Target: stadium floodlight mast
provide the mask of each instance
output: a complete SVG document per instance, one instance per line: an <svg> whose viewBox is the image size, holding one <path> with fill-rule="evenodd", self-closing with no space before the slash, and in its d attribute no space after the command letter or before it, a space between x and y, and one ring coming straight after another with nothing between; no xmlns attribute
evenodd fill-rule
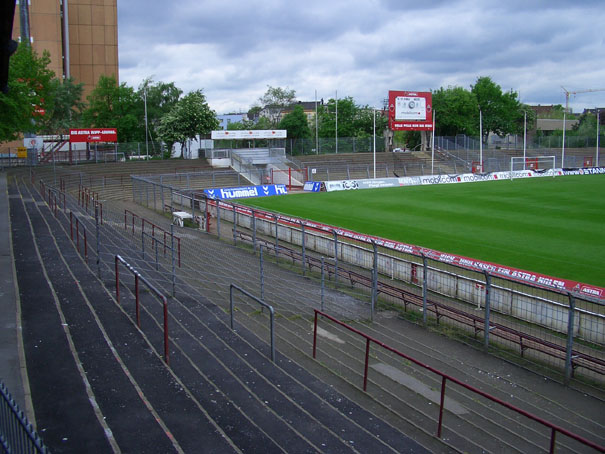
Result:
<svg viewBox="0 0 605 454"><path fill-rule="evenodd" d="M143 91L144 107L144 114L146 137L145 143L146 149L146 160L150 159L149 158L148 147L148 125L147 104L147 86L145 86Z"/></svg>
<svg viewBox="0 0 605 454"><path fill-rule="evenodd" d="M479 118L480 138L480 163L481 173L483 173L483 154L482 135L482 113L480 107L479 109Z"/></svg>
<svg viewBox="0 0 605 454"><path fill-rule="evenodd" d="M524 162L523 166L523 170L526 170L526 166L527 138L527 111L528 110L524 109L524 126L523 147L523 162Z"/></svg>
<svg viewBox="0 0 605 454"><path fill-rule="evenodd" d="M434 164L435 144L435 111L433 108L432 113L432 128L431 149L432 153L431 166L431 175L434 175Z"/></svg>
<svg viewBox="0 0 605 454"><path fill-rule="evenodd" d="M337 155L338 151L338 100L337 89L335 92L335 152Z"/></svg>
<svg viewBox="0 0 605 454"><path fill-rule="evenodd" d="M316 154L318 154L318 115L317 96L317 90L315 90L315 144Z"/></svg>
<svg viewBox="0 0 605 454"><path fill-rule="evenodd" d="M373 160L373 178L376 179L376 108L373 108Z"/></svg>
<svg viewBox="0 0 605 454"><path fill-rule="evenodd" d="M565 151L565 145L566 125L566 112L564 112L563 123L562 142L562 151L561 168L565 167L564 163Z"/></svg>
<svg viewBox="0 0 605 454"><path fill-rule="evenodd" d="M599 164L599 136L600 116L600 111L601 110L597 109L597 125L596 129L597 133L596 142L596 165L598 168Z"/></svg>

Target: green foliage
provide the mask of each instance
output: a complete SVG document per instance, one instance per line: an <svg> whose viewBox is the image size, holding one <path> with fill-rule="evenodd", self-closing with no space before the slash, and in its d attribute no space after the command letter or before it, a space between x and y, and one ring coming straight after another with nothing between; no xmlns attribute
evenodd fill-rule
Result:
<svg viewBox="0 0 605 454"><path fill-rule="evenodd" d="M70 128L77 127L81 121L82 112L86 105L81 101L83 90L83 84L74 82L73 78L69 78L62 81L54 78L51 82L51 88L54 93L54 102L51 108L46 110L46 115L40 118L40 127L43 132L47 134L67 134Z"/></svg>
<svg viewBox="0 0 605 454"><path fill-rule="evenodd" d="M284 116L277 127L280 129L284 129L288 131L288 138L300 139L301 138L307 138L311 137L311 133L306 116L301 105L296 105L292 111Z"/></svg>
<svg viewBox="0 0 605 454"><path fill-rule="evenodd" d="M219 125L219 121L216 117L216 113L209 108L202 90L197 90L188 94L179 100L171 109L167 114L162 117L157 129L158 136L171 148L174 143L180 143L182 147L186 140L195 138L198 134L202 136L209 134L213 129L217 129Z"/></svg>
<svg viewBox="0 0 605 454"><path fill-rule="evenodd" d="M147 118L149 134L149 139L152 140L158 136L156 130L159 125L161 118L169 112L176 105L182 94L182 90L176 87L174 82L167 83L163 82L154 83L153 78L146 78L137 90L137 95L144 100L146 95L147 113ZM144 128L144 116L142 127Z"/></svg>
<svg viewBox="0 0 605 454"><path fill-rule="evenodd" d="M0 141L16 140L24 132L35 132L39 130L40 125L37 121L40 117L36 115L35 108L41 108L45 110L50 110L54 102L52 86L51 82L55 76L54 72L49 69L50 55L46 50L40 58L28 45L21 43L9 62L8 94L0 93Z"/></svg>
<svg viewBox="0 0 605 454"><path fill-rule="evenodd" d="M83 113L83 125L90 127L116 127L118 134L118 141L124 142L144 141L144 130L140 129L143 116L143 105L142 100L135 92L133 88L128 86L124 83L118 85L115 77L101 76L97 85L93 91L88 97L89 106Z"/></svg>
<svg viewBox="0 0 605 454"><path fill-rule="evenodd" d="M258 101L261 103L262 109L264 109L267 117L272 125L271 127L275 127L279 121L281 111L292 104L296 101L296 92L287 88L273 87L268 84L267 89L264 95L260 97Z"/></svg>
<svg viewBox="0 0 605 454"><path fill-rule="evenodd" d="M479 132L478 109L478 102L475 94L461 87L449 87L446 89L442 88L432 93L432 101L436 119L436 135L449 136L454 136L460 134L464 134L470 136L477 136Z"/></svg>
<svg viewBox="0 0 605 454"><path fill-rule="evenodd" d="M373 136L374 126L374 112L371 107L357 105L352 97L345 97L337 101L334 99L329 99L327 103L318 110L318 133L320 138L333 138L336 134L336 116L338 121L338 137L351 137L364 138ZM377 113L376 116L376 132L380 136L387 126L387 118Z"/></svg>
<svg viewBox="0 0 605 454"><path fill-rule="evenodd" d="M521 103L517 99L517 93L511 91L503 93L501 87L495 83L488 77L479 77L471 90L477 99L478 107L481 111L482 115L483 142L486 143L490 133L494 133L500 136L522 132L523 128L523 111Z"/></svg>

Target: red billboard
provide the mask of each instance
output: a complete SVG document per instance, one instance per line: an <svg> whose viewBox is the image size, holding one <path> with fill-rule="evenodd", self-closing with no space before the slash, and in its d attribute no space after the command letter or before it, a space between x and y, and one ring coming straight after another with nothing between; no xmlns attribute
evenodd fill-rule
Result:
<svg viewBox="0 0 605 454"><path fill-rule="evenodd" d="M80 143L85 142L89 143L96 142L117 142L117 128L90 128L88 129L70 129L70 143Z"/></svg>
<svg viewBox="0 0 605 454"><path fill-rule="evenodd" d="M433 129L432 114L432 94L428 92L400 91L389 91L389 128L394 131L403 130L424 130L429 131Z"/></svg>

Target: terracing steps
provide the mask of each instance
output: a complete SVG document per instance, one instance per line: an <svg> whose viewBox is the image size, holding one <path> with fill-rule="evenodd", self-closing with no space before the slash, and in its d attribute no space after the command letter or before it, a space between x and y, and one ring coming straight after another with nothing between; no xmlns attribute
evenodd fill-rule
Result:
<svg viewBox="0 0 605 454"><path fill-rule="evenodd" d="M390 449L387 448L380 442L376 438L370 437L369 438L365 435L358 433L360 426L358 426L358 429L345 431L346 435L345 434L346 438L351 438L354 442L356 439L356 446L359 447L366 445L371 447L374 452L379 452L383 449L387 449L390 453ZM334 410L332 410L332 416L328 417L324 417L324 424L337 424L341 425L348 419L344 419L338 417L338 413L334 413L333 414ZM319 428L323 426L321 425L313 424L313 432L319 432ZM342 441L342 446L348 446L351 440ZM396 438L400 438L399 443L405 438L399 434ZM153 270L147 270L147 274L151 274ZM316 407L316 410L319 414L319 408L321 407ZM404 445L400 445L398 449L402 449ZM222 325L224 330L225 324L223 321ZM182 336L176 335L179 340ZM347 424L351 424L350 420ZM185 314L185 320L187 317ZM368 442L371 445L367 445ZM384 448L380 448L381 445ZM143 264L138 264L141 266ZM289 385L290 387L293 385ZM263 357L264 359L264 352Z"/></svg>

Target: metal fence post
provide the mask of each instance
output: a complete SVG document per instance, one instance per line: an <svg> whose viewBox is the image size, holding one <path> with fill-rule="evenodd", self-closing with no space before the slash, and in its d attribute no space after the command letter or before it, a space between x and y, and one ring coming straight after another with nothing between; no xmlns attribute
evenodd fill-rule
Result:
<svg viewBox="0 0 605 454"><path fill-rule="evenodd" d="M171 223L170 227L171 241L171 251L172 273L172 295L174 298L175 294L176 277L175 272L175 263L174 242L174 224Z"/></svg>
<svg viewBox="0 0 605 454"><path fill-rule="evenodd" d="M336 231L337 230L333 230L334 242L334 261L335 271L334 275L335 283L339 282L338 281L338 235Z"/></svg>
<svg viewBox="0 0 605 454"><path fill-rule="evenodd" d="M324 311L324 303L325 283L325 279L324 262L324 258L322 255L321 260L321 310Z"/></svg>
<svg viewBox="0 0 605 454"><path fill-rule="evenodd" d="M195 196L192 192L191 197L191 205L192 219L195 224Z"/></svg>
<svg viewBox="0 0 605 454"><path fill-rule="evenodd" d="M484 348L487 353L489 346L489 342L490 320L490 306L491 284L491 278L490 274L486 271L484 271L486 284L485 289L485 310L484 333Z"/></svg>
<svg viewBox="0 0 605 454"><path fill-rule="evenodd" d="M161 207L161 211L164 212L165 206L164 194L163 175L160 175L160 182L161 200L162 205Z"/></svg>
<svg viewBox="0 0 605 454"><path fill-rule="evenodd" d="M260 291L261 299L264 300L264 267L263 252L263 248L261 244L260 249Z"/></svg>
<svg viewBox="0 0 605 454"><path fill-rule="evenodd" d="M279 250L279 242L278 223L278 217L279 216L275 215L275 247L276 261L278 260Z"/></svg>
<svg viewBox="0 0 605 454"><path fill-rule="evenodd" d="M256 223L255 210L251 210L252 214L252 226L253 244L253 248L255 254L256 252Z"/></svg>
<svg viewBox="0 0 605 454"><path fill-rule="evenodd" d="M566 349L565 370L565 385L569 385L570 380L573 376L573 362L572 364L573 356L572 357L573 349L574 323L575 303L575 299L571 293L568 294L569 300L569 306Z"/></svg>
<svg viewBox="0 0 605 454"><path fill-rule="evenodd" d="M235 246L237 243L236 239L237 229L237 216L235 204L230 204L232 205L233 213L233 240Z"/></svg>
<svg viewBox="0 0 605 454"><path fill-rule="evenodd" d="M378 263L378 255L376 242L372 239L373 255L372 283L371 308L371 314L370 318L373 322L373 318L376 306L377 300L377 292L378 270L377 271Z"/></svg>
<svg viewBox="0 0 605 454"><path fill-rule="evenodd" d="M97 268L97 272L99 279L101 278L100 257L100 248L99 241L100 243L99 221L99 215L98 204L95 204L95 215L96 237L96 248L97 256L96 260Z"/></svg>
<svg viewBox="0 0 605 454"><path fill-rule="evenodd" d="M303 276L305 276L306 272L306 257L305 236L305 225L301 220L300 224L301 224L302 239L301 244L302 242L302 268Z"/></svg>
<svg viewBox="0 0 605 454"><path fill-rule="evenodd" d="M156 196L156 192L155 188L156 186L155 181L153 184L152 182L153 194L153 201L154 205L153 209L156 210L157 210Z"/></svg>
<svg viewBox="0 0 605 454"><path fill-rule="evenodd" d="M428 281L427 277L428 273L428 265L426 256L422 253L423 267L423 285L422 289L423 303L423 324L426 325L427 323L427 293Z"/></svg>
<svg viewBox="0 0 605 454"><path fill-rule="evenodd" d="M220 214L220 200L218 199L214 199L216 200L216 204L217 222L217 236L220 240L221 231L220 226L221 215Z"/></svg>

